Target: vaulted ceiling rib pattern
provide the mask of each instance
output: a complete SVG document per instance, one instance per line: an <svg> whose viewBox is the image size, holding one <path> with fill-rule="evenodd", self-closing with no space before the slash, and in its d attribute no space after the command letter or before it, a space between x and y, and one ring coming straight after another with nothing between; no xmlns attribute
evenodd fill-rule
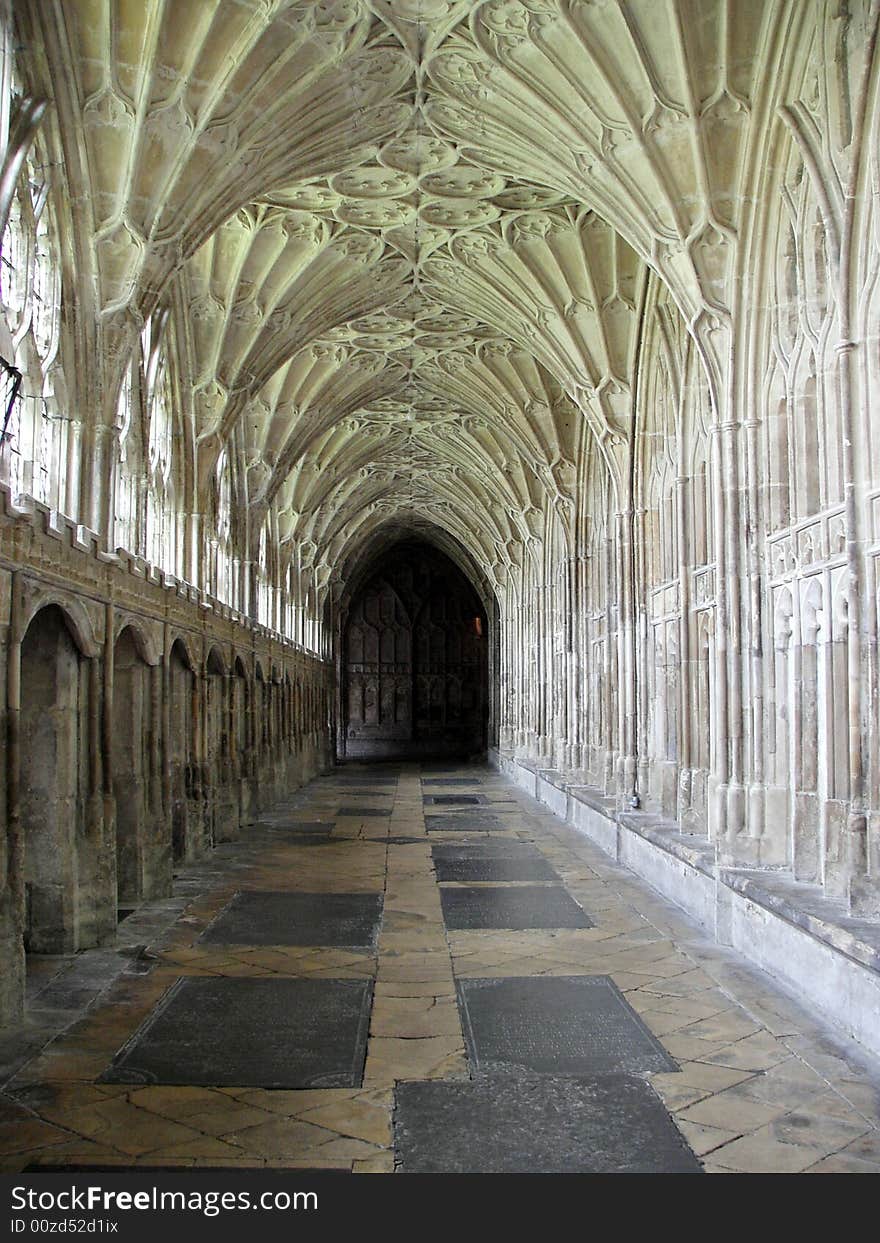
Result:
<svg viewBox="0 0 880 1243"><path fill-rule="evenodd" d="M82 398L95 421L111 421L130 343L148 315L174 296L187 318L175 327L203 493L224 447L238 437L252 525L274 505L281 541L320 549L326 580L343 549L382 523L420 513L462 537L487 570L510 541L534 536L542 508L571 496L583 466L583 426L614 477L630 435L640 308L649 264L656 269L691 324L726 316L741 211L736 177L749 141L754 95L773 72L782 34L797 15L786 0L417 0L170 0L35 0L29 11L45 45L44 86L54 85L72 199L82 207L102 374Z"/></svg>

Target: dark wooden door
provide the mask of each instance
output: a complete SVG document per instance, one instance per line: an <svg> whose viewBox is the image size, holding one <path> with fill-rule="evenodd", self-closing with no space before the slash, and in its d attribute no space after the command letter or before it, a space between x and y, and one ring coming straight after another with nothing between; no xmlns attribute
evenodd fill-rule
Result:
<svg viewBox="0 0 880 1243"><path fill-rule="evenodd" d="M391 584L378 576L369 583L352 607L347 632L347 702L350 737L366 740L407 741L412 737L412 624L407 612Z"/></svg>
<svg viewBox="0 0 880 1243"><path fill-rule="evenodd" d="M471 754L484 748L487 704L486 618L478 597L464 576L448 558L428 545L407 542L394 547L375 562L351 604L344 634L344 669L345 751L350 756L388 755Z"/></svg>

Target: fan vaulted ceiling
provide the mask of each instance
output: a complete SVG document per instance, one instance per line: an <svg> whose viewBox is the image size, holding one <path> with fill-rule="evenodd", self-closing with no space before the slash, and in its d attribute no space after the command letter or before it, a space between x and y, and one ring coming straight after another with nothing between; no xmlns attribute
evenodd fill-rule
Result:
<svg viewBox="0 0 880 1243"><path fill-rule="evenodd" d="M232 432L244 437L248 505L278 508L280 535L330 567L356 534L415 514L460 537L486 568L530 535L547 502L565 506L575 491L587 437L612 464L630 429L639 304L648 264L661 275L688 322L724 321L738 210L737 178L762 82L773 66L783 4L701 0L298 0L36 0L29 6L53 61L71 66L53 85L83 268L90 272L92 350L106 368L80 400L111 420L133 335L157 308L176 298L188 324L197 475L204 486Z"/></svg>

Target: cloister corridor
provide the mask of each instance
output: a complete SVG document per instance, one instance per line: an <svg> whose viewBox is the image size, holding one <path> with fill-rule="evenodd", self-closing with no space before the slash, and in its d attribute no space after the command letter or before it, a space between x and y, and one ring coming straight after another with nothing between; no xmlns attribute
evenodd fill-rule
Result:
<svg viewBox="0 0 880 1243"><path fill-rule="evenodd" d="M0 1173L167 1170L380 1172L880 1172L880 11L877 0L0 0ZM404 1197L406 1180L348 1180L347 1185Z"/></svg>
<svg viewBox="0 0 880 1243"><path fill-rule="evenodd" d="M3 1087L3 1169L188 1169L402 1172L871 1172L880 1166L877 1063L855 1044L835 1037L767 976L713 942L697 925L502 776L481 765L412 762L343 766L277 802L240 838L180 872L171 897L147 903L124 921L113 949L40 957L29 978L34 1046Z"/></svg>

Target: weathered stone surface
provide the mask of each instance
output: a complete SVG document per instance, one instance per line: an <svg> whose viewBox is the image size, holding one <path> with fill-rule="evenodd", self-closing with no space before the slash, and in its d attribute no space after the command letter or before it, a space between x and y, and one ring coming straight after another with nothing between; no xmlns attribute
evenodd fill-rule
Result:
<svg viewBox="0 0 880 1243"><path fill-rule="evenodd" d="M424 818L426 830L430 832L479 832L504 831L506 827L501 818L490 812L480 810L463 812L458 811L435 815L427 814Z"/></svg>
<svg viewBox="0 0 880 1243"><path fill-rule="evenodd" d="M488 844L432 845L432 856L438 882L535 881L559 881L559 877L540 852L526 847L516 851L517 843L501 843L496 841Z"/></svg>
<svg viewBox="0 0 880 1243"><path fill-rule="evenodd" d="M422 777L422 787L430 787L428 792L433 793L433 787L472 787L482 785L480 778L454 777L441 777Z"/></svg>
<svg viewBox="0 0 880 1243"><path fill-rule="evenodd" d="M395 1156L401 1173L700 1173L700 1164L647 1082L623 1075L592 1078L490 1079L468 1084L400 1083L395 1092Z"/></svg>
<svg viewBox="0 0 880 1243"><path fill-rule="evenodd" d="M141 1029L117 1055L101 1082L138 1084L169 1083L248 1086L274 1088L349 1087L361 1085L372 992L369 982L343 980L179 979Z"/></svg>
<svg viewBox="0 0 880 1243"><path fill-rule="evenodd" d="M880 8L868 0L805 4L718 1L610 3L351 0L205 5L68 0L4 6L2 133L0 348L0 1028L21 1027L27 988L26 955L70 956L128 937L129 912L171 893L177 871L223 853L283 795L264 836L303 841L283 888L307 890L319 856L345 865L327 889L365 893L375 878L344 855L358 841L365 858L385 834L529 832L551 815L568 820L701 924L877 1055L880 1051L880 670L879 203L875 163L880 101L874 78ZM712 1040L658 1007L645 1020L657 1032L744 1069L770 1069L792 1019L753 996L760 1036ZM323 824L345 805L333 847L308 849L323 829L295 829L303 782L330 769L312 815ZM612 972L626 986L684 974L673 952L654 970L622 957ZM31 1013L33 1041L83 1000L64 991ZM514 801L478 763L487 751L521 786ZM683 917L653 901L645 915L681 942ZM381 768L333 763L364 746L385 758ZM421 802L455 790L445 825ZM497 819L450 818L472 796ZM399 752L426 759L425 772L408 773Z"/></svg>
<svg viewBox="0 0 880 1243"><path fill-rule="evenodd" d="M484 795L470 794L430 794L423 797L424 806L447 806L454 807L484 804L487 800Z"/></svg>
<svg viewBox="0 0 880 1243"><path fill-rule="evenodd" d="M593 922L561 885L520 885L505 887L487 885L479 887L458 886L441 889L441 901L446 928L453 930L488 928L524 929L529 928L591 928Z"/></svg>
<svg viewBox="0 0 880 1243"><path fill-rule="evenodd" d="M651 1071L651 1086L690 1145L713 1173L768 1168L868 1172L877 1167L877 1088L853 1054L817 1032L798 1008L728 952L716 952L652 894L606 864L581 837L548 832L530 820L529 840L491 836L393 847L356 836L313 851L282 843L256 826L206 859L180 868L177 897L146 904L123 923L149 945L90 950L35 962L30 984L40 1022L15 1053L8 1039L0 1048L14 1079L0 1095L0 1169L14 1170L182 1169L392 1172L391 1128L394 1086L404 1080L474 1088L487 1079L463 1034L455 980L514 980L513 1053L572 1047L546 996L536 1008L529 993L557 980L612 971L647 1039L691 1057L678 1070ZM377 974L364 1061L364 1087L270 1088L186 1083L136 1084L95 1082L124 1042L134 1042L179 976L204 984L369 981ZM445 932L433 859L435 851L470 860L551 858L579 901L602 912L599 927ZM358 878L386 892L379 946L369 949L204 942L200 936L228 906L246 876L249 891L275 901L293 894L347 895ZM559 1169L587 1144L604 1160L629 1161L646 1133L646 1119L606 1098L580 1103L574 1146L567 1131L577 1093L559 1101L549 1092L534 1160ZM510 1066L502 1109L464 1102L437 1110L430 1159L447 1162L446 1141L456 1125L467 1132L466 1157L517 1166L523 1158L523 1130L510 1117L529 1114L514 1098L529 1077L556 1082L556 1076ZM186 1069L193 1046L217 1062L235 1053L236 1006L226 1005L222 1024L209 1007L197 1010L214 1036L183 1043L180 1062ZM416 829L422 817L417 769L401 773L401 826ZM596 1005L581 1016L569 997L562 1017L575 1016L581 1046L585 1029L596 1054ZM612 1047L645 1075L644 1046L619 1041ZM306 815L325 798L318 784L294 795ZM616 1155L603 1132L613 1104L622 1148ZM249 1070L268 1049L261 1029L250 1036ZM328 1034L313 1026L302 1038L323 1056ZM669 1127L651 1133L655 1161L669 1138ZM256 940L258 924L244 919L241 931ZM499 793L505 782L484 770L485 780ZM489 1118L496 1119L498 1134L487 1135Z"/></svg>
<svg viewBox="0 0 880 1243"><path fill-rule="evenodd" d="M642 1022L607 976L542 977L460 979L457 985L464 1032L473 1069L483 1075L529 1073L588 1075L620 1072L633 1074L677 1069L676 1064Z"/></svg>
<svg viewBox="0 0 880 1243"><path fill-rule="evenodd" d="M375 947L382 910L382 894L277 893L246 891L235 895L231 903L214 920L201 936L201 943L208 944L334 946L370 949Z"/></svg>

